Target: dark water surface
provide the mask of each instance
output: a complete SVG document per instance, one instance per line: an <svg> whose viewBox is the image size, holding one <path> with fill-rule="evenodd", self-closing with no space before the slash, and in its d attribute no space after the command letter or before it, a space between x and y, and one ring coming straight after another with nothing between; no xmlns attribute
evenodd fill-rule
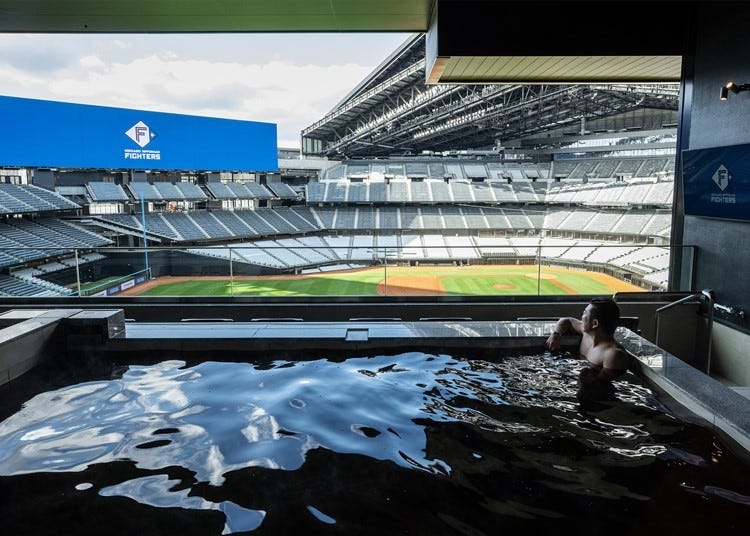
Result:
<svg viewBox="0 0 750 536"><path fill-rule="evenodd" d="M750 529L750 467L736 458L708 429L667 414L641 379L630 372L616 383L616 401L582 404L576 396L581 361L547 355L505 357L499 362L411 352L392 355L335 360L275 361L262 364L207 361L190 367L179 360L125 368L112 379L79 383L37 394L0 424L0 520L3 534L316 534L545 534L571 530L578 534L747 534Z"/></svg>

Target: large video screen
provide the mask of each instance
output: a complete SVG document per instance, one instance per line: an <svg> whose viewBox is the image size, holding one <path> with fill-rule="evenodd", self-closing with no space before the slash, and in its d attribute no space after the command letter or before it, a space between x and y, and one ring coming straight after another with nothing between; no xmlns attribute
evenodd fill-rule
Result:
<svg viewBox="0 0 750 536"><path fill-rule="evenodd" d="M97 168L114 169L222 171L278 172L277 133L276 124L77 104L0 96L0 112L4 133L0 147L0 166L13 167Z"/></svg>
<svg viewBox="0 0 750 536"><path fill-rule="evenodd" d="M682 159L684 190L685 214L723 219L750 221L750 144L738 145L682 151Z"/></svg>

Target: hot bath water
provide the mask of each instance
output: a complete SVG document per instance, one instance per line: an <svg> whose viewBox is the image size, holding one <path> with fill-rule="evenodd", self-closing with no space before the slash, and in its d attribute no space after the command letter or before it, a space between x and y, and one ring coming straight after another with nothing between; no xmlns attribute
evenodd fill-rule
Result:
<svg viewBox="0 0 750 536"><path fill-rule="evenodd" d="M407 352L378 356L255 363L170 361L122 368L110 379L89 381L51 389L32 397L0 424L0 514L6 534L346 534L496 534L502 531L540 533L574 530L579 534L622 534L676 531L685 534L744 534L750 514L750 468L734 456L710 430L668 414L641 379L630 372L615 383L616 399L608 402L582 403L576 395L582 360L545 355L511 355L493 361L467 356Z"/></svg>

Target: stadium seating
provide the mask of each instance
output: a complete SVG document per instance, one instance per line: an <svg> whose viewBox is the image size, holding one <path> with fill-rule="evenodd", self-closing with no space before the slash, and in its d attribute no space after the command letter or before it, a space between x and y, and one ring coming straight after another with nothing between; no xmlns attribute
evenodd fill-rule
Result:
<svg viewBox="0 0 750 536"><path fill-rule="evenodd" d="M208 198L206 194L196 185L192 183L188 182L179 182L174 185L181 193L185 200L190 201L203 201Z"/></svg>
<svg viewBox="0 0 750 536"><path fill-rule="evenodd" d="M159 201L164 202L165 200L160 193L152 184L145 182L130 182L127 186L135 200L154 201Z"/></svg>
<svg viewBox="0 0 750 536"><path fill-rule="evenodd" d="M421 216L423 229L445 229L445 222L439 208L428 206L418 208Z"/></svg>
<svg viewBox="0 0 750 536"><path fill-rule="evenodd" d="M265 236L277 234L277 229L270 224L259 211L250 211L244 210L242 211L235 211L235 215L242 219L247 225L254 229L257 235Z"/></svg>
<svg viewBox="0 0 750 536"><path fill-rule="evenodd" d="M79 209L79 205L56 193L34 185L18 185L14 184L0 183L0 214L19 214Z"/></svg>
<svg viewBox="0 0 750 536"><path fill-rule="evenodd" d="M252 183L236 182L227 182L226 185L229 190L234 193L237 199L253 200L258 198L257 195L250 190L247 185Z"/></svg>
<svg viewBox="0 0 750 536"><path fill-rule="evenodd" d="M252 199L267 200L274 199L276 196L265 186L261 184L254 182L248 182L243 183L245 187L250 193ZM285 195L285 197L292 198L297 196L295 192L293 196ZM278 187L283 190L282 187Z"/></svg>
<svg viewBox="0 0 750 536"><path fill-rule="evenodd" d="M441 261L450 260L451 256L447 247L443 235L435 234L426 234L422 236L423 246L427 260Z"/></svg>
<svg viewBox="0 0 750 536"><path fill-rule="evenodd" d="M243 220L237 216L235 212L218 210L210 212L214 218L220 222L222 226L228 230L233 237L244 237L248 238L256 236L258 233Z"/></svg>
<svg viewBox="0 0 750 536"><path fill-rule="evenodd" d="M356 208L356 227L360 229L375 229L379 228L377 218L378 215L377 210L370 207Z"/></svg>
<svg viewBox="0 0 750 536"><path fill-rule="evenodd" d="M280 199L295 199L298 197L298 193L288 185L280 182L274 183L268 183L266 186L269 191L276 197Z"/></svg>
<svg viewBox="0 0 750 536"><path fill-rule="evenodd" d="M130 201L130 198L120 185L107 182L88 182L85 186L90 197L93 202L113 202L126 203Z"/></svg>
<svg viewBox="0 0 750 536"><path fill-rule="evenodd" d="M58 290L53 287L44 285L34 281L29 281L8 275L0 274L0 296L19 296L34 297L57 296L72 294L66 288L64 293Z"/></svg>
<svg viewBox="0 0 750 536"><path fill-rule="evenodd" d="M224 243L241 239L233 261L286 270L316 270L371 263L391 251L403 260L446 262L497 256L538 256L577 266L584 264L625 271L664 288L669 264L669 251L658 244L666 244L670 233L674 167L669 158L602 158L574 159L542 163L462 160L346 163L332 168L321 182L311 182L304 189L304 205L247 209L249 201L283 199L297 203L298 193L285 183L209 182L202 188L192 182L131 182L124 188L113 183L88 182L84 193L92 203L136 203L142 199L163 206L172 201L243 200L242 209L218 210L184 204L178 212L152 212L145 216L147 234L169 244L210 244L208 255L229 260ZM0 267L9 268L22 283L37 284L47 274L71 268L76 263L71 254L76 249L80 265L103 257L88 256L87 249L110 246L111 240L74 222L79 218L68 211L81 207L55 192L34 186L0 185L0 213L27 216L0 221ZM110 232L122 231L138 237L143 231L141 214L92 214L85 217L88 224ZM35 292L68 292L42 285ZM9 284L14 292L32 292L18 288ZM329 231L343 233L347 236L330 236ZM54 210L58 217L46 217ZM192 247L194 253L205 249Z"/></svg>
<svg viewBox="0 0 750 536"><path fill-rule="evenodd" d="M180 190L178 190L176 186L170 182L154 182L153 186L159 193L162 199L169 201L177 201L184 200L184 196Z"/></svg>
<svg viewBox="0 0 750 536"><path fill-rule="evenodd" d="M222 200L233 200L238 198L237 194L224 183L222 182L206 182L206 188L215 199Z"/></svg>

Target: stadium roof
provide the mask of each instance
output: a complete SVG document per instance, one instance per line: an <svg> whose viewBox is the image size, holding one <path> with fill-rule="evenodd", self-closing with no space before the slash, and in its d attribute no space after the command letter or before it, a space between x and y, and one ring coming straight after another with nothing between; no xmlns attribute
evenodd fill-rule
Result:
<svg viewBox="0 0 750 536"><path fill-rule="evenodd" d="M678 82L693 3L658 1L605 2L577 1L443 0L195 0L180 3L169 0L0 0L0 31L27 32L414 32L412 36L324 118L304 130L303 137L314 141L307 154L371 156L453 150L493 148L542 133L552 140L572 133L657 129L677 123L678 86L653 86L653 82ZM658 22L658 31L652 31L647 21Z"/></svg>
<svg viewBox="0 0 750 536"><path fill-rule="evenodd" d="M425 74L429 83L556 82L649 82L679 80L687 33L690 27L690 2L650 1L605 1L417 0L198 0L179 2L163 0L0 0L0 32L61 32L78 33L101 32L121 33L140 32L429 32Z"/></svg>
<svg viewBox="0 0 750 536"><path fill-rule="evenodd" d="M677 83L646 84L427 84L424 77L426 58L425 41L430 39L424 34L414 34L325 116L302 131L303 139L318 141L303 144L304 153L341 157L417 155L425 151L490 150L521 147L538 149L568 143L572 134L631 132L675 128L677 121L679 90ZM530 136L534 138L533 144L526 142Z"/></svg>

